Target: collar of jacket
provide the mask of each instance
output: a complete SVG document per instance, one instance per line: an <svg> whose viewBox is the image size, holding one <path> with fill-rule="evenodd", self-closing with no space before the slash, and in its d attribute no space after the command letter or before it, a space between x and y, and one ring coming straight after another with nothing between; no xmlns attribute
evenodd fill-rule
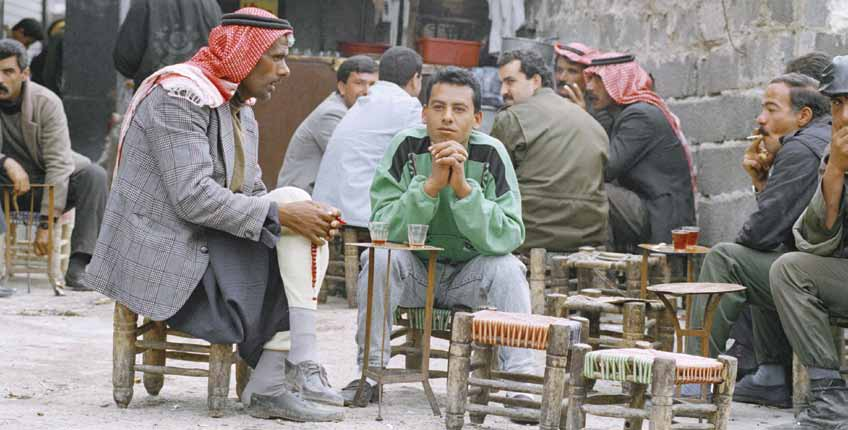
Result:
<svg viewBox="0 0 848 430"><path fill-rule="evenodd" d="M788 138L796 137L802 134L808 129L813 126L820 125L831 125L832 117L830 114L826 114L814 119L804 126L800 128L794 132L780 137L779 141L782 146Z"/></svg>

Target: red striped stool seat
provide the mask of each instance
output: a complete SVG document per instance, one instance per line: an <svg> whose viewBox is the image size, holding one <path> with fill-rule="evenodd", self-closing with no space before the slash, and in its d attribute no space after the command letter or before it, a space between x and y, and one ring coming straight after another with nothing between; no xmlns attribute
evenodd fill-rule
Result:
<svg viewBox="0 0 848 430"><path fill-rule="evenodd" d="M549 327L554 324L571 326L571 342L579 342L580 323L568 319L534 314L527 314L503 312L491 310L483 310L473 313L472 334L472 341L489 345L543 350L547 349Z"/></svg>
<svg viewBox="0 0 848 430"><path fill-rule="evenodd" d="M665 358L675 361L675 377L674 381L675 385L690 384L716 384L724 381L724 365L719 361L715 359L685 354L645 349L608 349L587 353L583 371L585 378L644 384L651 383L653 361L658 358Z"/></svg>

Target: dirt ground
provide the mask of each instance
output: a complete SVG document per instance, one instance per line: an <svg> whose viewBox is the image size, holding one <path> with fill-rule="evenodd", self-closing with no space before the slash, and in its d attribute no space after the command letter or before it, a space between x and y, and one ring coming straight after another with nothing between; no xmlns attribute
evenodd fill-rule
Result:
<svg viewBox="0 0 848 430"><path fill-rule="evenodd" d="M66 297L55 297L44 279L34 279L28 295L26 279L17 278L7 283L19 291L14 297L0 299L0 429L235 429L360 429L415 430L444 428L443 420L432 415L419 384L393 385L386 387L382 422L375 421L377 405L362 409L347 409L345 421L331 424L306 424L254 419L247 415L236 399L233 379L229 404L224 418L210 419L206 413L206 379L167 376L160 396L148 396L140 382L135 385L134 397L128 409L118 409L112 400L111 381L111 343L113 302L96 293L68 292ZM355 377L354 338L356 311L348 308L341 299L332 297L319 311L320 351L332 384L339 388ZM790 424L793 418L790 411L734 403L729 428L741 430L767 429ZM482 426L467 424L466 429L515 429L534 428L516 425L501 417L488 417ZM621 429L620 420L589 418L588 429ZM445 380L436 380L433 385L443 411L445 403ZM616 387L602 386L601 390L611 390ZM402 359L397 359L392 365L402 364ZM540 369L544 358L538 355ZM434 366L445 368L444 362Z"/></svg>

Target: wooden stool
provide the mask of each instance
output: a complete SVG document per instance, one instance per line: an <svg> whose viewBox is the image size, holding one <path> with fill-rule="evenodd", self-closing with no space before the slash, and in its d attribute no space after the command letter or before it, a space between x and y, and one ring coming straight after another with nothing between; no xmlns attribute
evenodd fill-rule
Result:
<svg viewBox="0 0 848 430"><path fill-rule="evenodd" d="M793 406L794 414L797 416L804 407L808 404L809 388L809 377L806 367L801 364L796 354L793 353L792 371L793 383ZM845 330L848 329L848 318L838 317L831 317L830 322L835 345L840 354L841 360L841 365L840 372L844 378L848 377L848 346L845 339Z"/></svg>
<svg viewBox="0 0 848 430"><path fill-rule="evenodd" d="M455 313L449 359L446 427L450 430L461 429L464 424L464 414L468 411L472 423L482 424L486 415L490 414L526 420L539 420L541 429L557 429L561 418L563 394L566 382L567 353L573 339L579 337L581 323L560 318L539 315L510 313L485 310L473 313ZM499 371L493 368L494 357L493 346L547 350L545 377ZM524 393L542 395L542 401L515 399L504 396L489 395L491 390L503 390ZM489 401L512 406L535 409L539 412L488 406ZM475 360L480 366L470 377L472 341L474 342Z"/></svg>
<svg viewBox="0 0 848 430"><path fill-rule="evenodd" d="M614 348L652 348L672 352L674 343L674 324L668 313L664 312L665 307L661 302L629 298L600 296L600 291L585 288L584 293L595 295L583 295L567 296L559 294L549 294L548 299L549 309L548 316L567 317L573 312L589 320L588 342L594 350ZM602 319L612 316L621 317L621 331L601 330Z"/></svg>
<svg viewBox="0 0 848 430"><path fill-rule="evenodd" d="M397 307L394 316L394 324L401 327L392 331L391 340L404 336L406 341L401 345L393 345L391 349L391 356L400 355L405 356L405 368L410 369L419 369L421 365L421 346L424 330L425 308L413 308ZM448 309L433 308L431 337L450 341L453 312ZM448 359L448 351L430 348L430 359ZM439 370L430 370L428 375L430 379L447 377L447 372Z"/></svg>
<svg viewBox="0 0 848 430"><path fill-rule="evenodd" d="M146 319L141 326L137 325L138 315L122 304L116 302L113 320L113 396L118 408L127 408L133 396L134 372L142 372L145 389L151 395L157 395L164 384L164 375L176 375L208 378L208 401L209 417L222 417L229 392L230 372L232 364L236 363L236 390L239 398L249 378L250 369L233 350L233 344L218 344L204 345L193 343L176 343L168 341L167 335L189 338L194 338L189 335L169 329L164 322L157 322ZM209 363L208 369L168 367L165 359ZM143 352L143 364L136 364L136 356Z"/></svg>
<svg viewBox="0 0 848 430"><path fill-rule="evenodd" d="M624 429L641 429L643 419L651 420L651 429L658 430L685 429L726 430L736 377L737 363L735 358L723 355L716 359L653 350L635 349L613 349L601 351L592 351L590 346L582 344L573 346L571 356L571 379L565 430L579 430L585 427L587 414L599 416L626 419ZM707 384L713 384L713 401L708 404L672 404L675 386L686 384ZM585 388L589 380L607 380L630 384L629 394L617 396L603 395L587 397ZM706 418L710 424L680 423L671 426L674 417ZM646 391L651 385L651 406L645 407Z"/></svg>
<svg viewBox="0 0 848 430"><path fill-rule="evenodd" d="M360 253L356 246L347 246L350 244L361 242L370 242L370 235L367 228L348 226L343 227L342 239L343 243L343 267L345 292L347 299L349 308L357 308L357 282L360 270ZM339 254L331 253L331 261L338 260Z"/></svg>

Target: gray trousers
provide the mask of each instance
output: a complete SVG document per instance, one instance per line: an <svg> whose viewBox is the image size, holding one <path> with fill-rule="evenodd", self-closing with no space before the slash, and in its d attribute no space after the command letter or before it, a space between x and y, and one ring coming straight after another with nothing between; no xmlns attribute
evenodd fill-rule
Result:
<svg viewBox="0 0 848 430"><path fill-rule="evenodd" d="M608 247L616 251L638 253L637 244L650 242L650 226L647 212L644 203L636 193L613 183L606 183L605 187L609 203Z"/></svg>
<svg viewBox="0 0 848 430"><path fill-rule="evenodd" d="M848 260L841 258L828 258L800 252L791 252L783 255L772 265L769 278L771 283L776 311L770 314L771 318L779 318L783 325L788 340L803 366L839 370L841 351L837 350L831 331L829 316L848 317Z"/></svg>
<svg viewBox="0 0 848 430"><path fill-rule="evenodd" d="M710 357L715 357L724 351L732 326L739 316L745 304L751 305L755 356L758 364L780 364L787 365L791 363L791 349L784 333L779 319L773 316L774 306L769 279L769 271L773 263L782 254L777 252L762 252L734 243L720 243L712 248L704 259L698 282L730 283L742 285L748 288L743 292L723 295L713 318L713 324L709 338ZM690 323L692 327L702 327L707 295L697 295L693 300L693 310ZM701 355L700 338L686 337L686 353Z"/></svg>
<svg viewBox="0 0 848 430"><path fill-rule="evenodd" d="M503 311L530 314L531 308L525 267L514 255L500 256L479 256L463 264L436 264L435 306L449 309L459 305L475 308L487 306ZM410 251L393 251L391 255L391 269L389 295L390 301L389 311L391 316L399 305L406 307L425 307L428 274L426 263ZM369 367L387 366L390 356L390 341L391 319L385 328L386 337L382 347L383 359L381 364L381 346L384 294L387 267L385 250L377 250L375 255L374 284ZM358 300L358 327L356 337L358 348L357 362L361 369L363 362L367 299L368 263L368 250L361 254L362 270L359 275L357 288ZM508 372L533 373L534 368L531 350L517 348L499 348L500 368Z"/></svg>

